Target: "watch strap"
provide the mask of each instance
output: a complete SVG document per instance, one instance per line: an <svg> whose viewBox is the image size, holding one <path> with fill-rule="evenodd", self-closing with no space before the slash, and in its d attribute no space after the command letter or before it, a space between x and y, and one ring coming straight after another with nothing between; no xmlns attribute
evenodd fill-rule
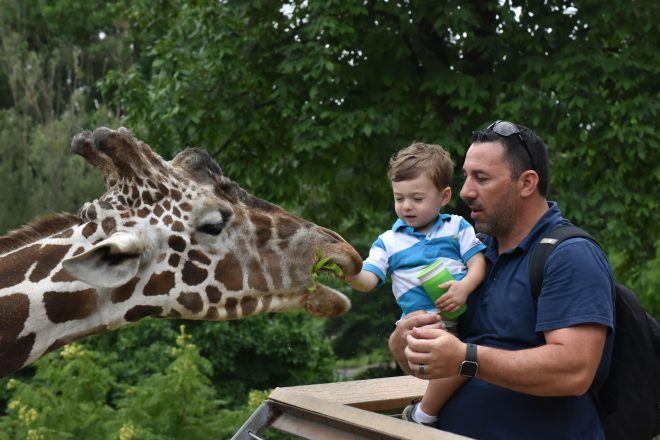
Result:
<svg viewBox="0 0 660 440"><path fill-rule="evenodd" d="M478 371L477 354L477 347L475 344L467 343L466 346L466 359L459 366L459 375L466 377L475 377Z"/></svg>

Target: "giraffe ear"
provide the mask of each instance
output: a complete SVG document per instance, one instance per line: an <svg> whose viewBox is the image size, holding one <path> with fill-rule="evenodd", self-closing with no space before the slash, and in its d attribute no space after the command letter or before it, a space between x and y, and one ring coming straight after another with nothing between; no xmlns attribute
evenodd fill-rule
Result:
<svg viewBox="0 0 660 440"><path fill-rule="evenodd" d="M144 241L137 236L126 232L117 232L105 240L101 241L85 252L81 254L63 261L62 265L67 272L74 277L95 287L108 288L118 287L128 282L137 274L141 260L141 256L146 247Z"/></svg>

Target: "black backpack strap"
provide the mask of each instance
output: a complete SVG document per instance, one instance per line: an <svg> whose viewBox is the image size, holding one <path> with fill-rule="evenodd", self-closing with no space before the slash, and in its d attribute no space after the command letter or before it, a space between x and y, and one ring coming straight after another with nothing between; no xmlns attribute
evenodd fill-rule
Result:
<svg viewBox="0 0 660 440"><path fill-rule="evenodd" d="M597 243L590 234L580 228L569 223L565 224L560 224L541 238L536 246L532 251L529 267L529 277L532 297L537 300L540 294L544 273L545 265L549 256L556 246L566 239L580 237L585 238Z"/></svg>

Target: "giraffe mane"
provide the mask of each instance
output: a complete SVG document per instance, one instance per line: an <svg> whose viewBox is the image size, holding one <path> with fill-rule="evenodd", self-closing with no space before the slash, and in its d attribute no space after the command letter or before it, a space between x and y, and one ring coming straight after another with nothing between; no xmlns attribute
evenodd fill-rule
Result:
<svg viewBox="0 0 660 440"><path fill-rule="evenodd" d="M67 213L57 213L44 216L38 219L32 223L15 230L11 231L5 235L0 237L0 255L1 255L41 239L62 231L72 226L80 224L82 221L78 216Z"/></svg>

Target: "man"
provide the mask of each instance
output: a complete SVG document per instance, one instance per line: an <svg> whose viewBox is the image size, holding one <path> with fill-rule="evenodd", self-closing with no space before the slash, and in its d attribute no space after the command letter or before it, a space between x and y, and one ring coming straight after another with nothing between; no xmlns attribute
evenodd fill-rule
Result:
<svg viewBox="0 0 660 440"><path fill-rule="evenodd" d="M403 369L424 379L450 378L461 374L470 378L441 409L435 427L474 438L497 439L604 439L601 423L588 390L597 387L608 374L612 347L614 284L610 266L600 248L590 241L580 238L566 240L553 251L546 264L542 288L538 301L532 297L528 269L531 252L543 235L565 221L555 203L548 203L548 155L545 143L529 128L498 120L485 130L475 132L463 166L466 179L460 194L469 207L477 230L486 234L488 273L484 283L467 299L468 310L459 322L460 340L439 328L420 328L438 321L435 315L421 313L402 321L390 338L390 350Z"/></svg>

